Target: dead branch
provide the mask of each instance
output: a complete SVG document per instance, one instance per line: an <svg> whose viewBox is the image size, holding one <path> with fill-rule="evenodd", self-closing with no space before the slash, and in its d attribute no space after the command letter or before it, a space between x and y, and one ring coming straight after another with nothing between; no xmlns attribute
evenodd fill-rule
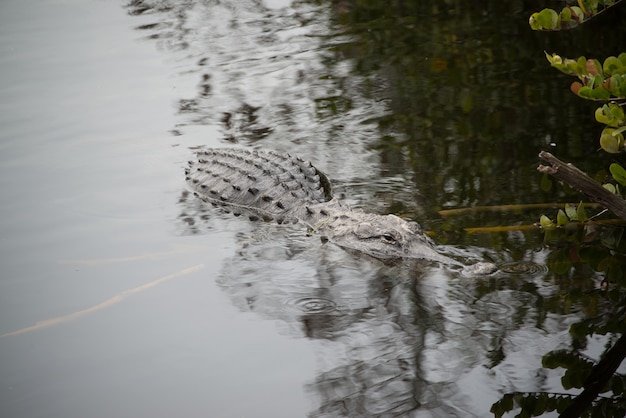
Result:
<svg viewBox="0 0 626 418"><path fill-rule="evenodd" d="M549 166L541 165L537 168L539 172L546 173L567 184L574 189L579 191L592 200L601 204L621 218L626 220L626 201L619 196L612 193L573 165L561 161L548 152L542 151L539 155L540 158L550 164Z"/></svg>

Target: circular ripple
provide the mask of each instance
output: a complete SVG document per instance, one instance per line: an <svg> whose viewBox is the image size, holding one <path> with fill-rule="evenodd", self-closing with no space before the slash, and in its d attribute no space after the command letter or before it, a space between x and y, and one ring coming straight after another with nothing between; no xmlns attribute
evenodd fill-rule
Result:
<svg viewBox="0 0 626 418"><path fill-rule="evenodd" d="M548 267L543 264L539 264L528 261L517 261L515 262L510 262L506 263L498 264L500 270L506 273L519 275L524 274L535 274L544 273L548 272Z"/></svg>
<svg viewBox="0 0 626 418"><path fill-rule="evenodd" d="M285 305L289 308L294 309L307 314L320 314L333 312L337 311L337 306L333 301L323 298L307 297L303 297L305 298L300 298L286 301Z"/></svg>

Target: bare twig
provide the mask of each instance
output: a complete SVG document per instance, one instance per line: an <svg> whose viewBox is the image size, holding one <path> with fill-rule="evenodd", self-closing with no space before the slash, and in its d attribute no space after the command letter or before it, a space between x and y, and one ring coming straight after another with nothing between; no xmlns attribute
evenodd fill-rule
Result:
<svg viewBox="0 0 626 418"><path fill-rule="evenodd" d="M540 158L550 164L549 166L541 165L537 168L540 172L549 174L558 179L566 183L571 187L583 193L592 200L601 204L611 211L620 218L626 219L626 201L619 196L612 193L573 165L564 163L548 152L542 151L539 155Z"/></svg>

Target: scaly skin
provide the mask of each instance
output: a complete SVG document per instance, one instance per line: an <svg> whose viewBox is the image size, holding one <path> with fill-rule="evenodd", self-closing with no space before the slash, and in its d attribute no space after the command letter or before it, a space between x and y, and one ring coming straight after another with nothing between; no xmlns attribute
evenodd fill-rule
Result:
<svg viewBox="0 0 626 418"><path fill-rule="evenodd" d="M331 186L327 177L310 163L297 158L268 151L251 151L240 149L206 149L198 152L196 160L190 161L186 173L186 180L190 187L200 199L213 205L227 207L236 214L246 214L253 220L259 219L293 223L301 222L324 239L340 246L365 253L377 258L420 258L455 265L462 263L438 253L432 240L424 234L418 223L404 220L394 215L377 215L351 209L340 201L332 198ZM492 263L478 263L466 269L469 274L489 274L497 269Z"/></svg>

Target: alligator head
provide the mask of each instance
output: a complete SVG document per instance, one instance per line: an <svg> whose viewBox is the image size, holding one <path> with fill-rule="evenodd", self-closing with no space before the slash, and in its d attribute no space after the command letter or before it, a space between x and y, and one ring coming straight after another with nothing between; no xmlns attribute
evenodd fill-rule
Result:
<svg viewBox="0 0 626 418"><path fill-rule="evenodd" d="M434 248L434 242L424 234L419 225L415 222L407 221L395 215L382 215L368 214L361 212L351 212L350 214L336 217L332 221L322 225L319 230L330 241L337 245L371 255L377 258L420 258L456 264L458 263L436 252Z"/></svg>
<svg viewBox="0 0 626 418"><path fill-rule="evenodd" d="M394 215L387 215L383 216L358 212L352 212L351 216L344 215L334 219L327 228L321 228L319 232L328 233L327 239L339 246L365 253L380 259L402 258L415 259L424 259L462 267L462 273L467 276L485 276L497 271L497 266L489 262L480 262L470 265L466 265L457 260L446 256L436 251L435 244L422 230L416 222L407 221Z"/></svg>

